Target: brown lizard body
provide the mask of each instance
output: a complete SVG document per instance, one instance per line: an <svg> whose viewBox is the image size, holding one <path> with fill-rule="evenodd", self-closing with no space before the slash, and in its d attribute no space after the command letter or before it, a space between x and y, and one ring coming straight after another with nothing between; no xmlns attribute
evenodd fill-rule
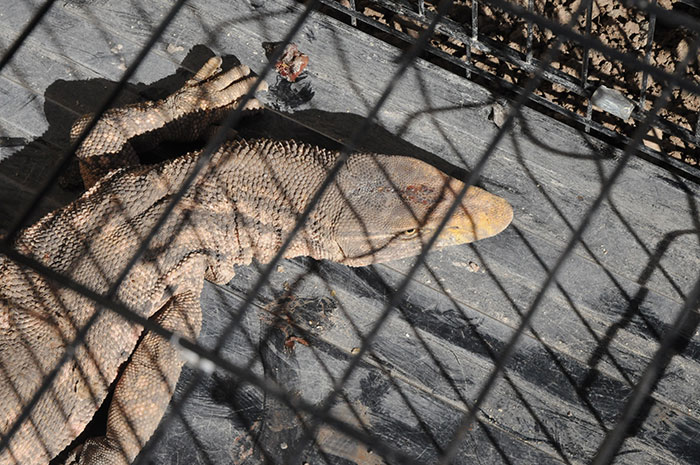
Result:
<svg viewBox="0 0 700 465"><path fill-rule="evenodd" d="M204 278L223 285L234 277L234 267L256 260L264 264L273 257L340 153L290 141L238 140L223 145L199 175L117 291L115 298L137 313L187 337L196 339L201 323L200 295ZM245 66L219 74L220 59L212 59L179 91L167 99L110 111L86 140L78 154L88 191L74 202L50 214L18 235L16 249L96 292L105 294L202 154L196 152L153 166L141 167L129 139L153 130L165 138L198 137L222 112L230 110L253 83ZM85 428L116 379L114 399L110 405L106 437L88 440L75 460L87 464L130 463L157 426L173 392L182 364L174 347L154 334L141 335L141 328L110 311L102 311L85 339L22 424L0 455L0 465L46 463L58 454ZM463 184L427 164L412 158L364 153L352 155L288 249L284 257L307 256L358 266L417 255ZM78 330L96 313L95 303L77 293L53 284L38 274L0 256L0 432L5 436ZM497 234L511 222L512 209L506 201L473 186L437 241L436 248L469 242ZM83 118L74 127L76 134L86 122ZM246 108L260 107L254 98Z"/></svg>

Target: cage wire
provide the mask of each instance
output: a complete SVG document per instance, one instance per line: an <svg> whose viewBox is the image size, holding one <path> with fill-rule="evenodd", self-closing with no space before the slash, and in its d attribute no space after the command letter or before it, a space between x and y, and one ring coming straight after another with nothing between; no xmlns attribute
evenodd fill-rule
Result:
<svg viewBox="0 0 700 465"><path fill-rule="evenodd" d="M640 153L692 180L698 178L693 168L660 154L653 144L644 143L652 127L659 129L685 153L696 153L700 124L697 115L691 125L668 118L669 112L663 112L678 91L700 95L697 77L687 70L697 57L697 40L700 25L695 18L658 6L656 0L631 0L628 4L646 20L646 43L641 58L605 44L592 33L593 0L578 1L567 22L561 23L542 13L534 0L522 4L500 0L473 0L464 7L472 12L468 20L458 21L450 17L451 0L415 3L387 0L353 1L314 0L307 3L257 78L259 82L269 77L286 44L291 43L315 9L336 16L367 32L389 36L387 40L405 48L390 80L343 148L342 154L305 210L298 217L296 225L272 260L263 266L214 348L207 348L147 320L114 298L130 269L142 258L150 243L197 176L225 140L226 130L237 126L245 103L253 97L255 86L244 96L242 104L228 115L216 135L209 140L196 167L169 203L164 213L105 294L95 292L14 249L13 241L30 220L70 163L74 153L106 110L110 108L187 1L177 0L159 22L137 56L102 103L79 138L64 151L61 161L31 203L22 210L0 245L0 251L14 261L97 303L105 311L113 311L176 344L195 367L209 375L217 368L237 379L236 390L251 384L294 411L304 435L291 451L292 463L302 462L305 449L315 442L319 429L325 425L362 443L388 463L415 464L428 463L379 437L359 421L357 426L338 419L331 410L339 398L351 405L343 389L367 355L373 355L372 343L398 305L448 219L443 220L399 284L382 283L390 289L388 299L371 328L362 335L362 343L339 377L333 379L334 390L320 402L313 403L288 391L284 385L255 373L256 357L244 366L231 362L221 351L270 279L292 241L327 188L377 116L403 76L419 56L433 57L443 65L461 70L465 76L496 89L513 99L497 132L473 166L447 217L455 212L468 187L478 183L485 166L525 106L534 106L625 149L577 226L572 227L568 241L544 279L503 349L491 354L494 366L482 384L475 400L460 398L465 414L447 442L438 440L426 425L422 425L438 453L438 464L452 464L478 418L481 408L503 374L516 347L570 255L581 242L584 233L630 161ZM659 347L634 386L614 427L607 430L592 460L596 465L613 463L624 440L632 433L635 422L676 351L692 337L698 327L699 275L669 330L661 336ZM687 51L672 73L653 65L649 59L658 23L688 31ZM598 53L624 66L627 72L638 73L641 84L633 97L615 89L609 92L600 79L591 80L591 54ZM480 31L484 5L524 21L524 45L516 49ZM97 311L67 347L58 364L45 377L42 385L0 442L0 451L28 418L38 399L48 391L63 365L71 358L98 317ZM49 0L38 7L34 15L0 59L1 73L57 2ZM203 377L194 377L173 401L164 424L174 420ZM565 43L580 50L578 72L552 66L560 59ZM578 100L572 105L564 105L542 90L543 85L563 89ZM491 57L519 72L517 80L501 74L498 66L484 66L483 61ZM441 47L439 37L448 38L465 53L461 58ZM140 457L144 464L163 431L160 427ZM535 35L535 29L551 31L554 40L543 45ZM391 24L392 15L413 26L413 31ZM277 463L273 454L260 447L264 463ZM647 91L652 82L662 84L658 96ZM325 463L335 463L320 447L315 447ZM285 295L293 296L295 282ZM563 452L558 460L570 463ZM425 351L438 357L424 344Z"/></svg>
<svg viewBox="0 0 700 465"><path fill-rule="evenodd" d="M689 15L658 7L656 2L628 2L624 8L638 8L641 24L647 27L638 34L644 37L644 53L642 59L636 56L634 48L622 51L590 33L593 21L594 1L588 0L584 12L576 22L566 25L542 11L547 1L535 7L535 1L517 2L498 1L481 3L477 0L471 3L471 21L458 23L449 17L438 25L437 32L450 40L449 44L459 50L447 48L438 36L427 52L447 64L461 68L467 77L482 78L478 81L505 94L522 92L524 78L541 66L533 48L536 43L534 28L551 31L556 37L571 41L569 60L579 65L543 67L542 76L551 89L562 89L566 97L573 97L574 103L557 100L554 91L532 92L528 103L587 131L592 131L617 147L630 140L631 131L644 117L648 110L651 82L665 82L670 76L669 72L651 63L652 49L658 42L655 37L658 13L663 18L662 25L681 26L697 33L688 23L697 5L691 6ZM369 15L347 8L332 0L323 0L324 5L402 41L410 40L406 26L396 25L396 20L409 21L414 30L421 30L431 16L421 1L416 9L408 3L388 0L368 1L361 4L375 15ZM652 123L655 133L650 139L661 139L666 153L674 153L679 159L683 153L696 164L699 121L692 109L688 118L680 123L669 114L661 115ZM494 14L512 15L526 22L525 44L492 37L494 33L480 33L479 24L486 16L482 11L484 6L490 7ZM591 80L592 52L598 52L625 67L620 75L600 77L601 71ZM698 82L687 73L678 90L698 94ZM658 143L644 143L637 148L641 152L658 159L660 149ZM474 57L475 53L496 58L499 65L487 66ZM636 87L621 84L630 75L635 76ZM518 75L504 70L504 65L523 73ZM551 43L539 37L540 46ZM388 21L394 21L394 27L387 26ZM463 49L464 56L458 56Z"/></svg>

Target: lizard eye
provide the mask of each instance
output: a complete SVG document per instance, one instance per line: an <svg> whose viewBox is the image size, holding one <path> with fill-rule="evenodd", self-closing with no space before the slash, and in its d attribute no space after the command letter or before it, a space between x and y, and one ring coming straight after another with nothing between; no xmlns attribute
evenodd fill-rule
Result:
<svg viewBox="0 0 700 465"><path fill-rule="evenodd" d="M418 235L418 229L416 228L412 228L402 231L399 235L401 239L411 239Z"/></svg>

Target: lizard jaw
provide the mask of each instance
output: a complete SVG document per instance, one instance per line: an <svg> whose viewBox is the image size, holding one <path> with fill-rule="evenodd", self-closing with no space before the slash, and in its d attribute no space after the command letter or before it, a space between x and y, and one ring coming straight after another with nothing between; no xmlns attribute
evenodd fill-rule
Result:
<svg viewBox="0 0 700 465"><path fill-rule="evenodd" d="M513 208L505 199L478 188L470 188L467 199L463 203L463 207L454 214L438 238L439 247L469 243L497 235L509 226L513 218Z"/></svg>

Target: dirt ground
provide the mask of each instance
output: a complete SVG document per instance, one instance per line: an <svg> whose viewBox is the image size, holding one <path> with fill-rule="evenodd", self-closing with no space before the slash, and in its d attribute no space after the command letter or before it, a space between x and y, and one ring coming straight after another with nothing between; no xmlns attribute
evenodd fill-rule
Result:
<svg viewBox="0 0 700 465"><path fill-rule="evenodd" d="M618 0L592 0L591 35L610 47L626 53L641 61L645 59L650 23L648 14L625 6ZM665 84L649 77L644 91L642 89L642 73L629 70L624 64L591 50L587 79L592 90L601 85L618 90L637 105L643 91L645 109L649 109ZM478 35L508 46L525 56L527 48L528 24L523 19L479 2ZM649 54L649 63L670 73L674 72L678 63L688 52L694 34L685 29L668 25L657 19L651 50ZM668 106L660 112L660 117L694 133L700 108L700 96L676 89ZM649 135L646 145L696 166L700 160L700 150L680 137L657 130ZM415 37L420 33L423 25L406 16L394 13L366 0L359 0L355 8L383 23ZM529 76L516 66L474 50L471 57L475 66L515 84L523 84ZM578 114L585 115L588 101L557 84L543 83L537 91L542 96ZM583 0L534 0L535 13L565 25ZM576 79L581 79L584 50L580 43L564 42L560 58L551 65ZM532 33L532 52L535 59L540 58L557 38L552 31L534 25ZM598 111L594 108L594 118L609 128L624 134L630 135L636 123L631 119L624 121L614 116ZM453 38L438 34L432 40L433 45L463 61L466 56L465 44ZM472 14L471 0L457 0L449 16L471 34ZM700 10L678 0L657 0L660 7L700 19ZM694 60L685 75L687 79L700 85L700 68ZM576 31L585 35L585 13L578 18ZM426 9L434 11L437 0L426 2ZM528 0L516 0L521 6L526 7ZM340 1L349 5L348 0Z"/></svg>

